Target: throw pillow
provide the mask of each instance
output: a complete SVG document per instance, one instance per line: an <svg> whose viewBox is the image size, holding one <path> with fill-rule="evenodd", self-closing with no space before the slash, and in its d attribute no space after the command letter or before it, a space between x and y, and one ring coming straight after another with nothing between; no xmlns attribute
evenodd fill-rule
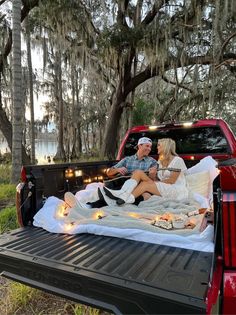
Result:
<svg viewBox="0 0 236 315"><path fill-rule="evenodd" d="M203 172L186 175L186 180L188 189L190 192L191 193L197 193L203 196L208 198L210 191L209 193L210 178L208 170Z"/></svg>

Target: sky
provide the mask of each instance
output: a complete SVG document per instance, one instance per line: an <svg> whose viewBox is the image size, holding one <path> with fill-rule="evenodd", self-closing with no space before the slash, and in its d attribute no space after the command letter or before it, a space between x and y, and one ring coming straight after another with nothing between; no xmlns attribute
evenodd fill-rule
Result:
<svg viewBox="0 0 236 315"><path fill-rule="evenodd" d="M37 96L34 92L34 108L35 120L37 119L41 120L43 118L44 112L42 106L41 106L43 103L48 101L48 97L46 95L40 94ZM37 71L39 74L42 68L43 70L43 60L42 51L41 53L39 49L33 49L31 50L32 58L32 65L33 71L37 70ZM26 111L26 118L29 119L30 119L30 113L28 108ZM22 39L22 50L26 51L26 46Z"/></svg>

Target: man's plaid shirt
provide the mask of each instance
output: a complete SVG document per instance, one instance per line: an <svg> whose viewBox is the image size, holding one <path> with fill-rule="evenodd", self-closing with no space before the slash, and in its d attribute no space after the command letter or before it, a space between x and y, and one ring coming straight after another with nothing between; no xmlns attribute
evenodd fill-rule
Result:
<svg viewBox="0 0 236 315"><path fill-rule="evenodd" d="M157 162L154 158L150 157L143 157L143 158L139 160L137 154L134 155L125 157L125 158L120 161L115 165L112 167L115 168L126 167L129 173L131 173L135 170L140 170L147 171L152 167L157 167Z"/></svg>

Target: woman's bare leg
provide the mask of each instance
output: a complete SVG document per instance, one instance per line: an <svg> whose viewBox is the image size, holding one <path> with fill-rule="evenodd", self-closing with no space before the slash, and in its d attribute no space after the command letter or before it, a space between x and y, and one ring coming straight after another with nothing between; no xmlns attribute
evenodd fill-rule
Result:
<svg viewBox="0 0 236 315"><path fill-rule="evenodd" d="M153 182L153 180L148 177L144 171L140 170L135 170L132 175L131 178L137 181L138 184L140 181L149 182Z"/></svg>
<svg viewBox="0 0 236 315"><path fill-rule="evenodd" d="M132 194L135 198L141 195L145 192L148 192L154 195L162 196L158 190L156 185L154 181L151 180L147 182L144 181L139 184L132 192Z"/></svg>

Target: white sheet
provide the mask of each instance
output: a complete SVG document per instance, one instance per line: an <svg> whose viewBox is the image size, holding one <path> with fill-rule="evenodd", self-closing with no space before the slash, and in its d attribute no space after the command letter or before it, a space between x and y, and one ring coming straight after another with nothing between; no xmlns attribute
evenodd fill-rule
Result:
<svg viewBox="0 0 236 315"><path fill-rule="evenodd" d="M154 215L151 205L144 213L143 207L139 208L139 207L129 205L121 214L121 207L114 207L110 210L108 206L101 209L80 209L80 211L72 214L65 218L61 219L56 218L55 215L57 206L63 202L55 197L49 197L43 207L34 217L34 226L41 227L50 232L55 233L60 233L75 234L86 233L109 236L124 238L134 240L183 248L208 252L213 252L214 248L213 241L213 235L214 231L212 226L208 226L203 232L199 233L199 223L194 230L173 230L169 231L150 225L150 221L146 220L140 220L129 215L136 209L135 213L150 215ZM106 216L100 220L93 218L93 214L97 214L97 211ZM163 212L166 212L167 206ZM159 213L157 209L155 213ZM151 204L152 200L148 202Z"/></svg>
<svg viewBox="0 0 236 315"><path fill-rule="evenodd" d="M214 246L213 242L214 230L213 226L209 225L203 232L199 232L201 217L199 217L198 225L192 230L174 230L168 231L151 225L149 220L138 220L130 215L130 212L134 212L144 216L152 215L168 211L172 212L174 211L183 213L189 210L192 206L205 208L209 207L209 200L198 194L194 194L195 201L198 201L198 206L193 204L185 204L184 208L180 205L175 205L175 210L171 209L171 201L165 201L170 204L165 205L163 198L154 196L147 201L140 203L139 207L132 205L127 205L120 207L105 207L101 209L79 209L79 211L73 211L66 217L60 219L56 215L56 209L63 201L55 197L49 197L43 207L34 217L34 225L53 233L66 233L71 234L86 233L124 238L133 240L165 245L207 252L214 252ZM193 167L187 170L188 174L209 170L211 181L211 188L214 179L218 174L216 167L216 161L210 157L206 157ZM76 194L77 198L82 201L93 201L97 199L96 187L103 185L100 183L94 183L87 186L86 191L81 191ZM93 218L99 210L104 215L107 215L100 220ZM172 201L173 205L176 202Z"/></svg>

